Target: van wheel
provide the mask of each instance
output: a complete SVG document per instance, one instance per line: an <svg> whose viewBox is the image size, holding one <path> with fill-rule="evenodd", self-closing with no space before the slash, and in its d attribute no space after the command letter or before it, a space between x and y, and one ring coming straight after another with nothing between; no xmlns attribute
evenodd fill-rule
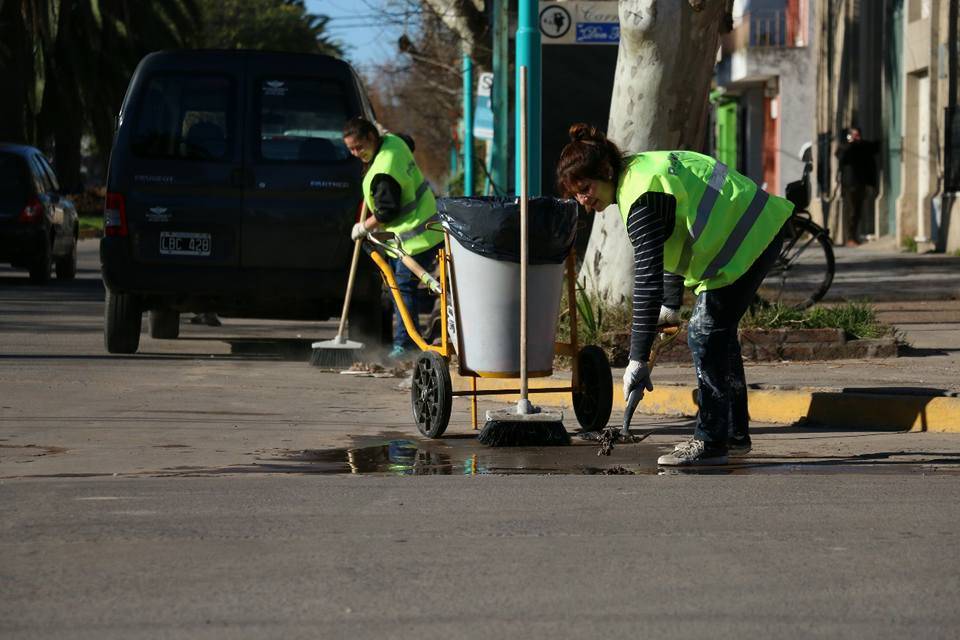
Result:
<svg viewBox="0 0 960 640"><path fill-rule="evenodd" d="M131 354L137 351L139 344L142 314L139 297L129 294L113 293L107 288L105 299L104 345L108 353Z"/></svg>
<svg viewBox="0 0 960 640"><path fill-rule="evenodd" d="M52 264L52 250L48 243L42 252L29 267L29 278L32 283L39 284L45 284L50 280Z"/></svg>
<svg viewBox="0 0 960 640"><path fill-rule="evenodd" d="M156 339L178 339L180 327L180 315L177 311L165 309L150 310L148 322L150 337Z"/></svg>
<svg viewBox="0 0 960 640"><path fill-rule="evenodd" d="M70 280L75 278L77 270L77 241L74 237L69 253L67 255L57 259L55 263L56 275L58 280Z"/></svg>

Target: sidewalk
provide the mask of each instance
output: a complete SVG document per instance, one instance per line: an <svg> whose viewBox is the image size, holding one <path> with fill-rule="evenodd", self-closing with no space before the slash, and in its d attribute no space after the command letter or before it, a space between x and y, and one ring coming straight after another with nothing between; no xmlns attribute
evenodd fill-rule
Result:
<svg viewBox="0 0 960 640"><path fill-rule="evenodd" d="M763 422L821 424L836 427L880 427L919 431L960 432L960 258L941 255L898 254L865 248L836 248L837 270L835 281L825 301L872 300L881 319L903 331L910 346L902 349L898 358L807 362L745 362L752 420ZM656 389L645 397L638 411L651 414L693 416L696 412L695 396L696 384L692 364L670 364L657 365L652 376ZM570 407L570 394L537 394L533 400L546 405ZM618 385L624 370L614 370L614 421L618 420L624 404ZM553 378L532 380L531 387L556 386L569 378L569 372L556 372ZM481 387L516 388L516 381L482 380ZM467 388L469 381L455 379L456 388Z"/></svg>

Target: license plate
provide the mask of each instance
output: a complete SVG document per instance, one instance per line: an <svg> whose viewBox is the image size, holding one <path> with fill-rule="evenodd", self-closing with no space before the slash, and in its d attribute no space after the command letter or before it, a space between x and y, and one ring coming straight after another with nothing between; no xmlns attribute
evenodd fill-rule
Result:
<svg viewBox="0 0 960 640"><path fill-rule="evenodd" d="M161 232L159 253L165 255L202 256L209 256L211 252L211 235L207 233L175 232Z"/></svg>

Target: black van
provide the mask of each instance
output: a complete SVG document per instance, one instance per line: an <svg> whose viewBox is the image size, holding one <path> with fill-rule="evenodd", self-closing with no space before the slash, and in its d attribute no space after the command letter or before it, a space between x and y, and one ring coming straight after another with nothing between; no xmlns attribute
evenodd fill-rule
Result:
<svg viewBox="0 0 960 640"><path fill-rule="evenodd" d="M104 340L109 353L133 353L138 349L142 312L149 311L149 334L155 338L177 338L181 312L215 312L230 316L281 319L322 320L340 313L353 244L348 233L358 216L361 197L361 165L344 147L340 133L346 120L358 114L373 120L374 114L357 75L346 62L328 56L250 51L179 50L150 54L141 61L132 78L120 112L109 166L104 232L99 251L106 294ZM382 336L381 283L369 260L362 260L351 304L351 337L370 340Z"/></svg>

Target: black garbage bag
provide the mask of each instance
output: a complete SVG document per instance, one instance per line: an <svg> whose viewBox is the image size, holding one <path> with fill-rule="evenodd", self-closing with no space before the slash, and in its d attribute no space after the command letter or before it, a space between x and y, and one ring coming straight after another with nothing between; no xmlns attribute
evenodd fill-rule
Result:
<svg viewBox="0 0 960 640"><path fill-rule="evenodd" d="M438 199L437 205L439 216L452 236L464 247L482 256L501 261L520 262L520 207L518 199L499 197L455 197ZM529 264L558 264L564 261L575 241L577 226L577 201L543 197L528 199L529 245Z"/></svg>

